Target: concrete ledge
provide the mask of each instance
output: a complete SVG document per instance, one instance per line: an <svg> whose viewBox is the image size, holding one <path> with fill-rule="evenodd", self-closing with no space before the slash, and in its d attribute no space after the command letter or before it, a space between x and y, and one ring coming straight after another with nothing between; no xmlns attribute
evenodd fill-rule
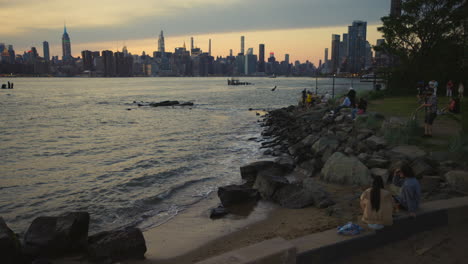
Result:
<svg viewBox="0 0 468 264"><path fill-rule="evenodd" d="M197 263L198 264L296 264L296 249L294 245L282 238L277 237L273 239L268 240L243 248L226 253Z"/></svg>

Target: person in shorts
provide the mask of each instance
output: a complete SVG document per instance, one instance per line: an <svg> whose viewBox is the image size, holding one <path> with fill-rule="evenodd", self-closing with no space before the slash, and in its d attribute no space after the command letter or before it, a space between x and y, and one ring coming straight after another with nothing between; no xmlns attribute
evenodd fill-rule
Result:
<svg viewBox="0 0 468 264"><path fill-rule="evenodd" d="M428 89L425 94L425 102L419 107L416 109L418 110L424 107L425 109L425 132L423 136L424 137L432 137L432 126L435 119L437 115L437 97L433 94L433 90L432 89Z"/></svg>

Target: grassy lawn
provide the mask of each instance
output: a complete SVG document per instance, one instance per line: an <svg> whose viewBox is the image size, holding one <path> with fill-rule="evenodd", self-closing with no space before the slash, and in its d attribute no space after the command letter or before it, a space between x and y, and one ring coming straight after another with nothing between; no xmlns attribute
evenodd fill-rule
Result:
<svg viewBox="0 0 468 264"><path fill-rule="evenodd" d="M452 142L454 137L458 135L461 128L460 120L462 119L462 115L468 117L468 99L465 99L461 105L461 110L463 114L451 115L453 114L438 115L433 126L433 138L421 138L415 136L411 140L411 144L416 144L428 151L449 151L451 142ZM419 105L416 96L400 96L398 97L387 97L380 99L370 100L367 111L383 113L387 118L393 116L408 120L413 114ZM423 132L424 120L424 109L420 109L417 114L417 125L421 128L421 136ZM449 99L444 96L438 98L439 109L446 107L448 104Z"/></svg>

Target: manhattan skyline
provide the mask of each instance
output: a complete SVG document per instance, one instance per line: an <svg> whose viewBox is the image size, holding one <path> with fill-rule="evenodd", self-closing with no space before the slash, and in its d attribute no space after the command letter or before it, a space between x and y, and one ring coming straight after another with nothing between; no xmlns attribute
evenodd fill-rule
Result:
<svg viewBox="0 0 468 264"><path fill-rule="evenodd" d="M348 1L338 0L325 2L312 0L297 0L286 3L262 0L247 4L245 0L235 0L219 3L210 0L192 1L181 0L155 4L154 1L138 0L129 4L125 2L105 1L82 1L72 6L53 0L46 1L38 8L30 0L24 0L11 3L2 3L0 14L9 19L14 27L4 27L0 30L3 42L11 43L18 52L27 51L33 46L39 47L44 40L50 42L50 55L62 55L60 37L65 20L72 43L72 56L79 56L82 50L122 50L123 46L127 46L129 52L134 54L151 53L157 50L158 35L163 29L166 39L166 50L171 51L185 43L190 43L190 37L194 37L196 46L208 52L209 39L212 39L212 56L226 56L232 48L235 54L240 51L239 36L246 36L245 48L254 48L254 52L258 53L258 44L265 43L266 53L274 52L277 57L284 57L284 54L290 54L291 60L310 61L317 65L319 59L323 59L323 49L330 46L330 38L332 34L344 31L351 21L363 20L368 22L368 40L372 45L381 36L376 29L381 24L379 18L389 14L390 1L386 0L371 1L367 0ZM39 13L34 16L24 16L29 11ZM23 15L13 15L19 12ZM46 7L51 7L54 12L50 10Z"/></svg>

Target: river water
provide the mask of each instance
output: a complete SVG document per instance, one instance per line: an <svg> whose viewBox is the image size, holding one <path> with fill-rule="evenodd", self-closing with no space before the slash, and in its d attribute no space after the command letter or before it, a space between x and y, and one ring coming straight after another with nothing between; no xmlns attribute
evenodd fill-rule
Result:
<svg viewBox="0 0 468 264"><path fill-rule="evenodd" d="M15 85L13 90L0 90L0 215L15 232L25 232L32 220L39 216L51 216L70 211L88 211L91 215L90 229L92 233L128 225L136 225L145 228L161 224L205 197L222 185L240 182L239 167L262 158L259 145L261 129L256 112L248 109L275 109L297 103L302 89L307 88L315 92L315 78L247 78L241 79L256 84L249 86L227 86L225 78L0 78L0 84L11 80ZM159 101L174 100L195 102L193 107L138 107L133 101ZM331 79L318 79L318 92L322 93L333 88ZM335 88L337 94L347 89L351 81L337 78ZM358 90L369 89L371 85L356 82L352 85ZM276 85L276 91L270 91Z"/></svg>

